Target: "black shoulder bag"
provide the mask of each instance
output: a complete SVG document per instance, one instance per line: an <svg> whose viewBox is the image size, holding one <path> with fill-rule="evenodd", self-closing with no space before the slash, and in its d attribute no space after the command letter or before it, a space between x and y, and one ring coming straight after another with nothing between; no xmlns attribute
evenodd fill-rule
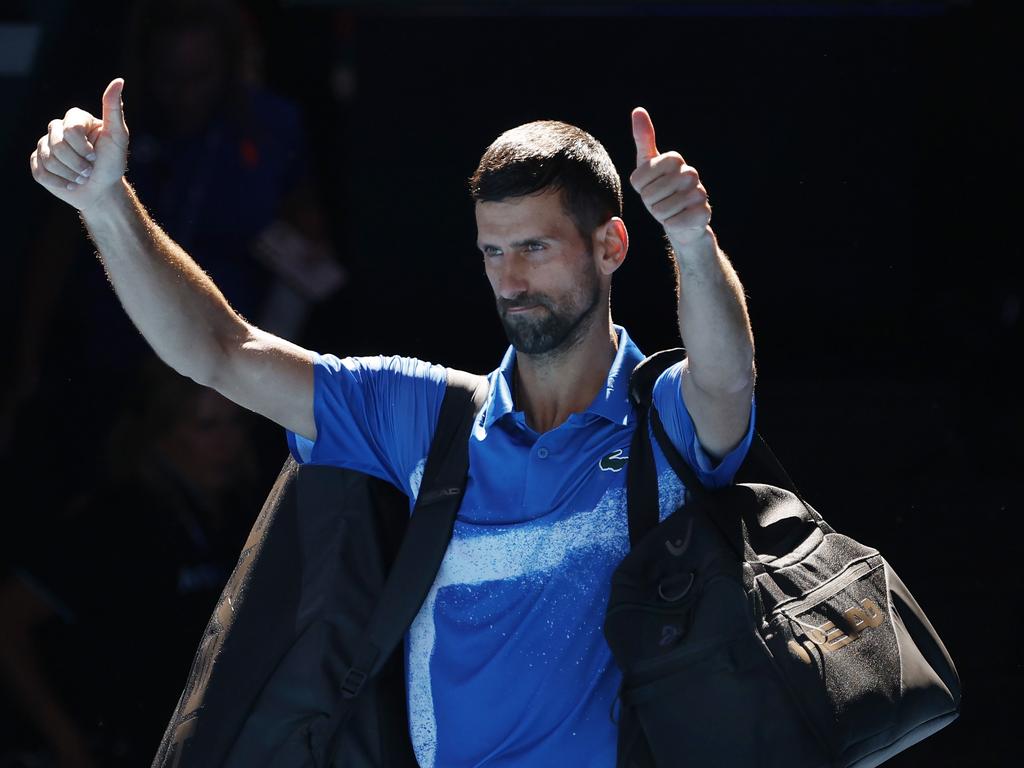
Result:
<svg viewBox="0 0 1024 768"><path fill-rule="evenodd" d="M487 395L487 378L449 369L446 391L413 514L409 516L408 498L391 485L361 473L327 466L298 465L289 457L261 511L203 635L184 688L153 762L153 768L379 768L416 768L408 731L401 641L430 587L446 550L466 480L470 428Z"/></svg>
<svg viewBox="0 0 1024 768"><path fill-rule="evenodd" d="M766 768L873 767L950 723L959 714L960 684L953 662L919 605L879 551L833 530L796 492L786 473L758 434L750 456L777 478L781 485L746 483L715 490L705 489L669 440L650 400L654 381L661 371L684 356L683 350L668 350L648 358L635 369L630 388L639 416L628 466L628 509L631 550L614 572L604 632L624 679L620 693L618 767L627 768L690 766L762 766ZM647 419L659 445L688 491L689 501L659 524L656 480Z"/></svg>

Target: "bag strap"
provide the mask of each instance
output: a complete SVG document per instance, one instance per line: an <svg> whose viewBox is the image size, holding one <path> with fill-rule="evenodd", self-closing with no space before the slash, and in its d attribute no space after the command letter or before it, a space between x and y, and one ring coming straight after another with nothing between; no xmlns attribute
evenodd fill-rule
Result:
<svg viewBox="0 0 1024 768"><path fill-rule="evenodd" d="M806 500L780 461L760 433L755 431L754 439L750 448L751 454L757 465L782 478L783 482L777 482L773 484L792 492L801 502L812 519L825 534L834 533L834 530Z"/></svg>
<svg viewBox="0 0 1024 768"><path fill-rule="evenodd" d="M640 458L632 477L627 474L628 493L633 496L635 476L636 499L627 503L631 546L657 525L657 490L654 462L647 430L648 421L660 448L673 469L693 496L699 498L713 498L712 492L703 485L694 471L679 453L667 435L656 409L652 406L654 384L663 371L685 358L686 353L684 348L672 348L657 352L645 358L634 368L630 380L630 396L637 410L637 428L631 448L631 464L635 455ZM758 471L765 473L776 485L792 492L801 502L814 522L826 534L834 531L806 501L797 486L756 428L748 456ZM745 524L741 519L742 552L730 535L726 537L740 557L753 564L761 565L749 543ZM653 482L653 506L650 488Z"/></svg>
<svg viewBox="0 0 1024 768"><path fill-rule="evenodd" d="M671 442L656 410L651 408L652 429L659 446L675 472L696 498L709 500L711 504L715 504L712 492L703 485L696 474L679 453ZM722 528L715 509L711 509L708 516L738 557L752 566L757 573L763 571L763 565L751 547L745 521L740 517L740 535L738 544L735 537Z"/></svg>
<svg viewBox="0 0 1024 768"><path fill-rule="evenodd" d="M635 367L630 380L630 396L636 406L650 405L653 397L653 387L658 377L669 367L686 358L685 348L671 348L649 355ZM772 484L790 491L802 498L800 492L795 483L767 444L762 435L755 430L748 457L756 466L756 470L772 480ZM691 472L691 477L687 484L694 483L703 490L703 486Z"/></svg>
<svg viewBox="0 0 1024 768"><path fill-rule="evenodd" d="M431 588L450 540L467 479L469 436L477 415L487 400L489 383L486 377L448 369L446 388L415 506L396 556L362 638L356 646L352 664L340 686L342 694L327 725L313 730L312 737L314 755L323 756L322 765L335 753L344 725L353 712L355 701L367 680L374 676L400 643Z"/></svg>
<svg viewBox="0 0 1024 768"><path fill-rule="evenodd" d="M648 437L648 418L650 409L648 404L639 404L636 408L636 426L631 442L628 461L626 465L627 512L628 534L631 548L636 546L646 533L659 524L659 492L653 447Z"/></svg>

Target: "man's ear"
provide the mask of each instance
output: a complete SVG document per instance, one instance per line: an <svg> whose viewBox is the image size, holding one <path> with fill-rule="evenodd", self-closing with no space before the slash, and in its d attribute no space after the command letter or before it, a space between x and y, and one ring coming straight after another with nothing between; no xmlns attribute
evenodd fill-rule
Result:
<svg viewBox="0 0 1024 768"><path fill-rule="evenodd" d="M595 230L595 253L599 255L598 262L598 267L602 274L610 275L619 268L625 259L628 249L629 242L628 235L624 222L620 217L613 217Z"/></svg>

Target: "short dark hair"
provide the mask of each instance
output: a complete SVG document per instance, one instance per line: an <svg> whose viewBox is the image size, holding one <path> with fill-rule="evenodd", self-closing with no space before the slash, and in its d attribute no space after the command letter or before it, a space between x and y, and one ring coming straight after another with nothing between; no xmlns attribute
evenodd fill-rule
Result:
<svg viewBox="0 0 1024 768"><path fill-rule="evenodd" d="M486 150L469 182L471 196L474 201L494 202L513 197L525 196L549 189L562 190L564 207L584 239L589 239L595 227L622 213L622 195L620 178L605 148L592 135L577 127L560 121L544 120L525 124L504 132Z"/></svg>

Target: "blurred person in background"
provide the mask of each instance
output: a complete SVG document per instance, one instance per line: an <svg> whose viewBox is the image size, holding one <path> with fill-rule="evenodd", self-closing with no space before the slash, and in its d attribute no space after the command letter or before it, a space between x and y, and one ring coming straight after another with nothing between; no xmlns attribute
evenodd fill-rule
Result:
<svg viewBox="0 0 1024 768"><path fill-rule="evenodd" d="M4 640L0 645L0 676L20 719L31 724L60 768L87 768L95 764L135 766L148 762L159 741L168 713L187 676L196 643L233 568L266 488L260 485L250 437L251 415L210 389L201 387L150 356L111 430L104 458L104 471L95 490L71 509L29 562L0 578L0 609L4 616ZM20 747L31 752L32 743L22 737Z"/></svg>
<svg viewBox="0 0 1024 768"><path fill-rule="evenodd" d="M132 184L150 200L155 218L177 234L243 315L275 332L301 340L310 306L334 294L347 277L330 240L307 158L306 131L298 105L260 85L260 51L253 25L239 6L229 0L142 0L131 8L123 37L125 70L141 86L134 104ZM40 508L52 509L88 486L96 469L94 446L106 431L105 415L116 410L137 364L148 351L93 262L93 250L81 237L81 223L65 206L52 205L29 258L20 324L15 331L16 365L0 400L0 453L13 462L11 477L25 476L19 457L50 456L55 445L75 460L67 463L59 481L41 489ZM255 437L273 445L276 463L278 435L268 431ZM61 355L48 354L59 343Z"/></svg>
<svg viewBox="0 0 1024 768"><path fill-rule="evenodd" d="M20 323L14 330L15 368L0 394L0 446L8 487L21 487L33 501L18 513L10 509L0 550L0 679L18 710L44 739L61 768L87 768L95 734L79 730L97 727L95 694L125 687L140 729L116 736L143 745L132 766L150 758L187 671L192 652L243 539L230 534L237 522L247 531L266 488L258 480L283 459L278 431L261 425L248 426L247 471L231 474L258 491L234 519L222 504L203 501L227 471L204 439L225 439L227 401L202 393L147 392L161 380L138 369L152 354L123 312L82 236L79 218L62 205L50 203L25 270ZM134 109L132 182L151 199L156 219L173 229L241 311L264 326L300 339L310 307L340 289L346 274L329 239L306 153L306 131L298 105L260 84L259 47L251 20L230 0L144 0L131 7L123 37L124 69L141 84ZM163 614L151 646L122 648L117 653L142 655L96 689L75 690L75 671L61 664L79 634L100 650L116 636L128 605L133 605L131 622L155 604L184 614L177 618ZM110 416L151 395L146 436L125 440L127 424L112 425ZM186 638L179 664L144 665L145 653ZM81 540L95 541L95 555L84 562L73 557ZM109 734L130 712L109 711L103 728ZM116 459L104 461L104 442L122 446ZM240 446L217 448L236 461ZM183 397L189 406L160 412ZM170 604L156 598L161 594L176 596ZM188 552L198 560L187 568Z"/></svg>

